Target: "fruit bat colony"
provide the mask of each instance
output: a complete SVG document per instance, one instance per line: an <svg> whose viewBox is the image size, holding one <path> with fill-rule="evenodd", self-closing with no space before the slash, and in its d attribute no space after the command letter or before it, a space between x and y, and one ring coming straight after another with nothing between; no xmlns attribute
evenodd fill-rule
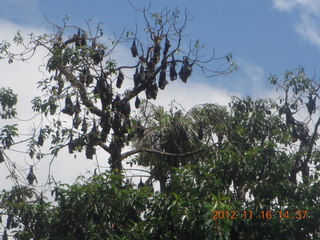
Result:
<svg viewBox="0 0 320 240"><path fill-rule="evenodd" d="M48 72L54 72L54 77L50 78L52 89L47 108L49 113L53 115L58 113L57 109L60 107L62 113L72 117L72 130L68 129L67 134L63 134L65 145L71 154L77 151L85 150L85 154L88 159L93 159L98 146L110 153L109 161L111 168L121 170L121 151L126 143L129 143L133 136L137 136L134 131L139 131L138 127L133 124L130 118L131 112L131 104L138 110L141 105L141 99L157 99L159 89L163 91L169 83L168 79L174 81L179 77L185 84L192 73L192 67L196 60L190 58L190 53L184 55L179 48L181 39L181 31L172 31L169 26L166 32L153 29L155 31L150 30L148 46L146 46L135 36L129 40L131 45L130 49L131 55L136 61L135 65L129 66L117 66L111 61L109 56L111 52L107 47L98 42L103 32L98 30L96 35L92 37L92 31L87 32L78 28L76 34L67 40L63 40L64 33L60 30L52 42L53 49L51 58L48 63ZM37 143L41 147L45 140L44 135L40 132ZM121 94L116 91L124 86L131 86ZM134 72L130 77L129 71Z"/></svg>

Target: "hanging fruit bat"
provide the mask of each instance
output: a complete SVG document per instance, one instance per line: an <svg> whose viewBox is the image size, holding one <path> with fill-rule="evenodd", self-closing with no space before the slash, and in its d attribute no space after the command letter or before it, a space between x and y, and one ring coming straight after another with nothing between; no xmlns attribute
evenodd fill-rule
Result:
<svg viewBox="0 0 320 240"><path fill-rule="evenodd" d="M313 113L315 113L316 107L316 95L313 99L311 93L309 96L309 100L307 104L306 102L307 109L310 115Z"/></svg>
<svg viewBox="0 0 320 240"><path fill-rule="evenodd" d="M86 158L89 159L93 159L93 156L96 152L95 148L91 145L87 145L86 151L85 155L86 153Z"/></svg>
<svg viewBox="0 0 320 240"><path fill-rule="evenodd" d="M81 39L80 46L86 46L87 45L86 40L84 35L82 35Z"/></svg>
<svg viewBox="0 0 320 240"><path fill-rule="evenodd" d="M110 132L111 128L111 118L109 113L105 113L101 118L100 125L102 127L101 136L102 141L105 141L107 137Z"/></svg>
<svg viewBox="0 0 320 240"><path fill-rule="evenodd" d="M163 90L164 90L165 86L169 83L168 82L166 79L166 74L165 70L161 70L160 73L159 80L159 84L158 84L160 89Z"/></svg>
<svg viewBox="0 0 320 240"><path fill-rule="evenodd" d="M32 159L34 155L34 151L31 149L29 149L29 155L31 159Z"/></svg>
<svg viewBox="0 0 320 240"><path fill-rule="evenodd" d="M157 42L154 47L154 52L152 62L155 66L157 63L159 63L160 59L160 54L161 48L159 44Z"/></svg>
<svg viewBox="0 0 320 240"><path fill-rule="evenodd" d="M86 150L86 158L91 159L92 159L94 154L96 153L96 149L94 148L94 144L90 142L88 142Z"/></svg>
<svg viewBox="0 0 320 240"><path fill-rule="evenodd" d="M75 106L75 113L80 113L81 112L81 108L79 100L77 99Z"/></svg>
<svg viewBox="0 0 320 240"><path fill-rule="evenodd" d="M111 141L110 145L109 146L112 158L113 157L115 157L115 159L118 159L120 157L119 154L119 149L120 151L119 147L115 141Z"/></svg>
<svg viewBox="0 0 320 240"><path fill-rule="evenodd" d="M129 102L127 101L122 101L121 104L121 110L120 108L121 113L125 115L125 116L129 116L131 111L131 107Z"/></svg>
<svg viewBox="0 0 320 240"><path fill-rule="evenodd" d="M2 151L0 149L0 163L4 162L5 160L4 156Z"/></svg>
<svg viewBox="0 0 320 240"><path fill-rule="evenodd" d="M88 86L93 83L93 79L94 80L92 75L89 73L88 74L85 79L86 86Z"/></svg>
<svg viewBox="0 0 320 240"><path fill-rule="evenodd" d="M293 117L291 112L289 108L286 110L286 124L289 125L294 125L295 123L295 119Z"/></svg>
<svg viewBox="0 0 320 240"><path fill-rule="evenodd" d="M75 143L73 141L73 133L72 135L71 133L70 138L68 145L68 149L70 154L74 153L75 145Z"/></svg>
<svg viewBox="0 0 320 240"><path fill-rule="evenodd" d="M43 134L42 129L41 129L39 134L37 144L41 146L43 146L44 142L44 138Z"/></svg>
<svg viewBox="0 0 320 240"><path fill-rule="evenodd" d="M95 93L93 94L99 94L101 95L103 93L104 89L104 81L102 77L99 77L96 82L96 85L93 92Z"/></svg>
<svg viewBox="0 0 320 240"><path fill-rule="evenodd" d="M142 180L142 177L140 177L140 181L138 185L139 188L142 187L146 186L145 185Z"/></svg>
<svg viewBox="0 0 320 240"><path fill-rule="evenodd" d="M163 50L163 55L166 56L170 47L171 47L171 45L170 41L169 41L167 36L166 35L165 43L164 52Z"/></svg>
<svg viewBox="0 0 320 240"><path fill-rule="evenodd" d="M109 112L105 112L101 118L100 121L100 126L103 128L105 125L110 123L110 121L111 117Z"/></svg>
<svg viewBox="0 0 320 240"><path fill-rule="evenodd" d="M64 82L62 78L60 77L58 77L58 95L60 95L62 93L64 85Z"/></svg>
<svg viewBox="0 0 320 240"><path fill-rule="evenodd" d="M81 35L81 44L80 42L81 46L86 46L87 45L86 38L86 33L83 31Z"/></svg>
<svg viewBox="0 0 320 240"><path fill-rule="evenodd" d="M101 96L101 100L103 109L104 109L112 103L112 97L113 95L111 86L107 83L106 83L103 90L104 90Z"/></svg>
<svg viewBox="0 0 320 240"><path fill-rule="evenodd" d="M140 100L138 96L136 96L135 104L135 108L138 109L140 105Z"/></svg>
<svg viewBox="0 0 320 240"><path fill-rule="evenodd" d="M70 94L68 94L65 99L65 107L62 111L62 112L71 116L72 116L75 110L73 103L70 96L68 95Z"/></svg>
<svg viewBox="0 0 320 240"><path fill-rule="evenodd" d="M124 76L124 75L120 69L119 74L117 78L116 86L117 88L121 88L122 82L123 84Z"/></svg>
<svg viewBox="0 0 320 240"><path fill-rule="evenodd" d="M49 109L50 115L54 115L58 106L55 104L54 98L52 95L49 99Z"/></svg>
<svg viewBox="0 0 320 240"><path fill-rule="evenodd" d="M186 83L188 78L191 76L192 70L192 65L194 64L189 64L188 59L187 57L184 57L184 61L183 63L180 71L179 74L180 79L185 83Z"/></svg>
<svg viewBox="0 0 320 240"><path fill-rule="evenodd" d="M140 75L139 73L140 82L144 83L146 80L146 76L145 71L143 66L141 64L140 69Z"/></svg>
<svg viewBox="0 0 320 240"><path fill-rule="evenodd" d="M95 120L93 123L93 126L91 130L89 135L90 139L90 142L94 144L95 144L98 139L99 135L98 137L99 134L96 124Z"/></svg>
<svg viewBox="0 0 320 240"><path fill-rule="evenodd" d="M129 102L130 101L126 101L125 108L125 115L128 117L130 115L131 111L131 106Z"/></svg>
<svg viewBox="0 0 320 240"><path fill-rule="evenodd" d="M138 71L138 69L137 67L135 73L133 77L134 81L134 85L135 87L139 85L140 81L140 75Z"/></svg>
<svg viewBox="0 0 320 240"><path fill-rule="evenodd" d="M107 123L109 124L104 124L106 125L102 128L101 137L101 141L105 142L109 133L110 133L111 125L111 123Z"/></svg>
<svg viewBox="0 0 320 240"><path fill-rule="evenodd" d="M148 86L147 87L145 91L146 97L148 100L152 98L151 91L151 86L150 85Z"/></svg>
<svg viewBox="0 0 320 240"><path fill-rule="evenodd" d="M94 88L94 92L95 94L99 94L101 103L103 109L106 109L108 105L110 105L112 101L112 89L110 85L105 81L103 77L100 77L97 81L96 87Z"/></svg>
<svg viewBox="0 0 320 240"><path fill-rule="evenodd" d="M112 104L112 109L113 111L121 109L120 108L121 100L119 95L117 95L114 100Z"/></svg>
<svg viewBox="0 0 320 240"><path fill-rule="evenodd" d="M51 102L49 106L50 115L54 115L56 111L57 107L57 105L53 102Z"/></svg>
<svg viewBox="0 0 320 240"><path fill-rule="evenodd" d="M83 133L86 133L88 128L87 121L86 123L86 118L84 117L83 119L81 131L83 131Z"/></svg>
<svg viewBox="0 0 320 240"><path fill-rule="evenodd" d="M88 141L86 151L86 156L88 159L92 159L94 154L95 154L95 150L94 146L98 140L99 136L97 135L99 134L95 123L94 121L93 126L93 127L88 135Z"/></svg>
<svg viewBox="0 0 320 240"><path fill-rule="evenodd" d="M119 114L119 113L116 112L113 117L112 124L112 128L115 130L119 130L121 125L121 118Z"/></svg>
<svg viewBox="0 0 320 240"><path fill-rule="evenodd" d="M153 83L151 86L150 91L151 96L155 101L157 96L158 90L158 88L156 83Z"/></svg>
<svg viewBox="0 0 320 240"><path fill-rule="evenodd" d="M81 123L81 119L79 117L77 112L76 112L73 119L73 126L75 129L79 129L78 128Z"/></svg>
<svg viewBox="0 0 320 240"><path fill-rule="evenodd" d="M172 81L176 80L178 75L176 71L176 63L173 55L172 54L172 59L170 63L170 77L171 81Z"/></svg>
<svg viewBox="0 0 320 240"><path fill-rule="evenodd" d="M75 42L75 46L78 47L80 47L81 46L80 33L81 35L80 30L81 29L78 29L78 33L74 35Z"/></svg>
<svg viewBox="0 0 320 240"><path fill-rule="evenodd" d="M131 52L133 57L137 57L138 55L138 53L136 43L134 39L133 42L133 43L131 47Z"/></svg>
<svg viewBox="0 0 320 240"><path fill-rule="evenodd" d="M103 57L105 53L106 52L102 49L98 49L100 50L96 50L94 54L91 55L91 57L95 65L99 64L103 59Z"/></svg>
<svg viewBox="0 0 320 240"><path fill-rule="evenodd" d="M30 169L26 179L28 180L28 184L31 185L33 185L34 181L36 181L38 183L37 179L33 171L33 166L30 166Z"/></svg>

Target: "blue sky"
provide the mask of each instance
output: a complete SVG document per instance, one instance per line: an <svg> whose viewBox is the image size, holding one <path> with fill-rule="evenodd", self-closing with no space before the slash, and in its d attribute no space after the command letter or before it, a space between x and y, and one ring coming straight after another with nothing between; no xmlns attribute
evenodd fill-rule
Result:
<svg viewBox="0 0 320 240"><path fill-rule="evenodd" d="M244 1L234 0L225 1L209 0L196 1L188 0L183 1L171 0L154 1L138 0L132 2L139 7L148 6L150 1L152 10L157 11L165 7L173 8L178 7L182 10L187 7L190 14L193 18L189 23L187 31L192 39L200 39L210 52L214 48L217 56L221 56L229 52L233 53L234 58L239 65L239 71L229 76L225 76L212 79L206 79L202 78L197 80L218 87L223 87L232 93L239 93L243 95L253 95L257 88L244 86L251 81L253 74L257 78L255 82L260 81L258 87L262 90L269 87L267 79L272 73L280 76L287 70L295 69L299 66L304 66L308 72L312 73L318 69L320 49L320 28L316 25L319 21L320 3L316 0L267 0L263 1L249 0ZM28 0L0 0L1 5L0 14L0 19L4 19L24 27L44 28L51 29L44 19L44 15L53 22L60 23L65 15L70 16L71 22L77 25L84 25L86 20L91 19L102 22L107 33L120 32L125 28L129 30L135 30L136 22L142 31L142 16L134 10L127 1L86 1L82 0L64 1L60 0L52 1Z"/></svg>
<svg viewBox="0 0 320 240"><path fill-rule="evenodd" d="M151 1L152 11L159 11L165 7L172 8L179 7L182 11L187 7L190 15L194 18L189 23L186 31L191 39L200 39L210 53L214 47L217 56L222 56L232 51L234 59L239 64L239 70L233 74L207 79L196 70L187 84L177 81L171 82L164 91L159 92L157 103L167 106L170 102L174 98L185 107L189 108L196 104L209 102L227 105L231 95L250 95L254 97L276 97L278 93L270 87L267 79L272 73L281 77L286 70L291 70L303 65L311 77L315 73L317 79L319 78L320 64L320 0L266 0L262 1L252 0L241 1L237 0L197 0L162 0L160 1ZM136 22L140 31L143 31L142 16L134 10L126 0L111 1L99 0L88 1L80 0L57 0L53 1L37 0L0 0L0 41L4 39L11 39L16 31L21 29L23 33L35 32L39 33L50 32L53 28L44 20L44 15L52 22L60 24L65 15L70 16L72 25L84 26L87 20L92 19L96 22L103 22L106 35L110 35L114 32L120 34L123 29L134 30ZM9 65L4 61L0 62L0 70L1 74L0 87L12 87L19 96L18 112L21 119L29 119L32 115L29 102L36 94L36 82L43 77L37 68L43 61L44 52L39 51L29 63L17 63ZM79 174L93 169L96 165L80 156L76 159L66 153L61 157L55 160L51 170L55 172L55 177L63 182L72 182ZM35 169L38 179L46 180L49 158ZM115 56L120 63L127 60L129 49L124 45L119 48ZM33 163L24 155L12 157L28 165ZM148 6L150 1L142 0L131 0L138 7ZM21 121L26 124L23 128L27 133L37 124ZM105 165L106 156L100 154L99 159L101 165ZM8 173L3 173L4 169L0 169L0 183Z"/></svg>
<svg viewBox="0 0 320 240"><path fill-rule="evenodd" d="M243 62L262 68L265 80L271 74L281 75L286 70L295 68L303 65L308 71L312 72L318 68L320 43L320 28L316 25L319 21L317 9L320 5L318 0L268 0L264 1L248 0L244 1L234 0L225 1L209 0L196 1L190 0L183 1L171 0L151 1L153 11L160 10L164 7L183 9L187 7L193 19L188 25L187 32L195 39L200 39L210 49L215 48L217 55L232 52L240 67L239 73L232 75L231 79L238 78L244 80L246 73L241 63ZM103 22L106 30L110 33L114 31L119 33L123 28L134 29L136 21L141 27L141 16L130 5L127 1L66 1L58 0L54 1L26 0L1 0L0 18L8 20L26 27L45 27L49 29L49 25L45 22L43 15L55 23L59 23L65 15L70 16L72 23L83 25L88 18ZM133 1L139 7L148 5L150 1ZM208 82L215 82L211 78Z"/></svg>

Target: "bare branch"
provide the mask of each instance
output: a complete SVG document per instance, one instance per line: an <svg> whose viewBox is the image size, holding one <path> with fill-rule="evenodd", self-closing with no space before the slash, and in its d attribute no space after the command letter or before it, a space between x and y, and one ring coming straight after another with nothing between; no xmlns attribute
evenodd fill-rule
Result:
<svg viewBox="0 0 320 240"><path fill-rule="evenodd" d="M201 152L205 150L206 149L202 148L190 152L180 153L172 153L164 152L157 150L140 147L140 148L132 150L122 154L121 157L122 160L132 155L143 152L148 153L154 154L171 157L185 157L189 156L194 155Z"/></svg>

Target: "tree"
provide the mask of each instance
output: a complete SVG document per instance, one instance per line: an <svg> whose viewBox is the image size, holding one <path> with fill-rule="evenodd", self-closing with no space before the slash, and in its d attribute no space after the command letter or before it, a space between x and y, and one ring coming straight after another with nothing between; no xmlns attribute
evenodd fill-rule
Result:
<svg viewBox="0 0 320 240"><path fill-rule="evenodd" d="M318 239L320 234L320 221L316 211L320 209L319 186L319 151L317 147L319 121L314 114L319 110L318 82L308 77L303 69L287 72L282 80L274 76L269 79L283 92L279 99L269 99L233 98L228 108L210 104L197 105L188 112L174 104L168 112L160 106L154 106L149 100L157 97L157 89L166 87L166 73L174 80L178 76L186 83L193 67L197 66L204 71L208 70L197 56L200 47L198 43L185 54L181 48L182 34L187 18L179 25L177 11L172 14L166 10L160 14L152 14L153 25L147 15L147 10L142 10L151 44L143 48L145 42L135 34L128 33L132 56L137 62L131 66L117 66L109 57L112 51L99 42L102 36L99 26L96 34L90 35L90 31L71 27L76 33L66 41L65 34L71 28L66 25L57 28L57 33L51 36L31 37L32 46L27 49L26 54L31 53L39 47L45 47L49 52L47 68L52 75L38 84L48 96L35 98L33 109L47 117L52 114L52 125L46 124L29 143L29 154L33 158L44 142L51 138L52 149L51 154L56 155L62 147L68 147L70 154L76 151L84 151L88 159L92 158L98 146L110 154L110 170L101 174L95 173L87 179L82 177L74 184L57 184L52 193L52 200L31 186L15 185L11 191L4 191L1 195L1 215L5 216L5 230L14 229L16 239L244 239ZM130 157L128 164L146 167L148 180L144 182L141 174L139 186L124 177L123 160ZM122 93L116 93L114 85L120 89L128 80L124 77L131 73L124 70L132 70L132 86ZM8 45L4 44L2 48L10 62L20 56L9 52ZM139 111L135 116L131 112L129 103L134 101ZM58 110L70 118L70 126L64 124ZM124 152L124 146L131 143L132 149ZM153 182L159 182L160 189L153 189ZM16 42L22 44L22 37L16 36ZM147 100L140 100L143 91ZM176 64L180 69L179 74L175 69Z"/></svg>
<svg viewBox="0 0 320 240"><path fill-rule="evenodd" d="M148 101L157 98L158 89L162 90L167 86L169 77L172 81L180 78L185 84L192 73L194 67L198 67L204 74L212 76L232 71L235 67L231 60L231 55L225 56L230 65L223 71L214 71L208 67L208 63L217 60L213 56L206 60L202 60L199 54L203 47L198 41L190 42L189 49L183 49L181 45L183 37L183 32L189 19L186 11L181 19L179 10L171 11L167 9L163 10L160 14L152 13L150 18L148 9L140 10L145 20L147 40L141 39L137 33L127 32L124 38L125 33L110 43L103 43L103 31L99 23L95 32L88 23L88 30L69 25L66 18L63 23L63 27L53 24L56 30L55 34L36 36L31 33L29 42L26 42L19 32L15 37L14 42L25 50L17 53L10 49L11 45L7 42L2 43L0 47L1 58L8 59L9 64L20 60L25 61L31 58L38 48L44 48L48 51L46 67L49 76L37 83L45 95L39 97L35 97L32 101L34 111L42 115L50 121L44 121L40 129L36 129L28 141L28 152L30 157L41 159L43 155L41 149L45 143L51 139L50 155L57 156L62 148L67 147L70 154L84 151L87 159L92 159L98 146L106 151L110 156L108 161L112 172L111 178L117 178L113 174L119 175L120 181L112 191L116 191L114 199L118 199L118 193L119 189L130 186L122 184L123 160L134 154L145 152L160 155L170 155L174 157L179 157L196 154L199 150L189 153L167 148L168 152L161 152L151 148L142 147L124 153L124 146L139 136L143 139L144 133L138 121L134 119L131 113L131 104L139 109L143 92ZM47 223L51 227L56 225L55 221L61 217L65 220L68 214L63 212L60 216L59 210L44 201L45 197L32 189L18 184L9 192L4 192L2 196L2 215L7 215L7 222L6 229L22 227L14 236L19 239L39 239L44 237L44 227ZM135 59L135 63L129 66L119 66L112 58L112 53L121 42L131 42L131 55ZM124 234L125 225L123 219L138 209L127 209L120 200L125 215L119 214L122 224L116 216L110 226L112 230L105 230L110 234ZM94 239L93 235L86 235L88 230L83 225L81 229L71 237L87 236L88 239ZM57 203L63 205L63 211L66 210L65 200L60 193L60 186L55 193ZM37 179L31 168L27 178L30 185ZM66 222L71 232L75 231L70 222ZM74 186L66 194L71 197ZM131 221L136 222L140 219L138 215ZM121 92L115 89L122 89L125 84L126 90ZM63 121L64 116L69 116L68 121Z"/></svg>

